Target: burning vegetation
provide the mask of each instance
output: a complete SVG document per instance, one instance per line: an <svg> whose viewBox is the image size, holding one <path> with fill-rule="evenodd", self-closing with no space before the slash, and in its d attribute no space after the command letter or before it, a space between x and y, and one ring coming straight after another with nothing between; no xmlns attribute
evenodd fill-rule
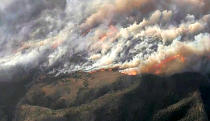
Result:
<svg viewBox="0 0 210 121"><path fill-rule="evenodd" d="M53 74L56 76L77 71L93 72L102 69L117 68L122 73L130 75L135 75L145 73L149 73L159 75L169 75L181 72L188 72L186 71L208 73L210 70L210 62L208 58L210 50L210 34L209 24L210 26L209 0L167 0L163 2L162 0L128 0L100 1L89 0L85 2L76 0L69 0L59 3L52 3L46 0L43 1L39 0L35 3L31 3L31 0L14 0L5 3L5 7L0 7L0 36L0 46L0 73L10 72L15 74L19 72L11 71L20 66L26 70L30 70L37 69L46 73ZM62 3L62 7L53 4L59 5ZM22 6L29 6L23 9ZM16 6L16 2L21 4ZM0 77L6 74L0 75Z"/></svg>

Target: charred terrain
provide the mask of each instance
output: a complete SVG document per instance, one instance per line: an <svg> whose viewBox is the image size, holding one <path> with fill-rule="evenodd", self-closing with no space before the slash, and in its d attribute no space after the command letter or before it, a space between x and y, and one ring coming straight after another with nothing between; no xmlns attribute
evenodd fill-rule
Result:
<svg viewBox="0 0 210 121"><path fill-rule="evenodd" d="M168 77L162 77L148 74L142 75L130 76L114 71L103 70L92 73L78 72L57 77L45 76L40 76L40 78L29 84L22 82L18 82L11 84L1 83L1 93L0 114L1 118L0 121L79 121L179 121L208 121L210 110L210 84L207 76L202 75L198 73L186 73L178 74Z"/></svg>

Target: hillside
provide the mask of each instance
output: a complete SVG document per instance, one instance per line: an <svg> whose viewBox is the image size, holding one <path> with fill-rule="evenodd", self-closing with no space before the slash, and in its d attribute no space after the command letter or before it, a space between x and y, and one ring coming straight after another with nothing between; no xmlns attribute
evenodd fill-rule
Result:
<svg viewBox="0 0 210 121"><path fill-rule="evenodd" d="M209 108L210 96L208 93L210 90L210 85L208 81L208 78L197 73L189 73L177 74L170 77L162 77L151 75L144 75L130 76L124 75L118 72L108 71L100 71L93 73L89 73L79 72L68 75L64 75L59 77L49 77L43 76L38 80L32 84L21 101L19 101L13 120L16 121L179 121L207 121L210 113L210 106Z"/></svg>

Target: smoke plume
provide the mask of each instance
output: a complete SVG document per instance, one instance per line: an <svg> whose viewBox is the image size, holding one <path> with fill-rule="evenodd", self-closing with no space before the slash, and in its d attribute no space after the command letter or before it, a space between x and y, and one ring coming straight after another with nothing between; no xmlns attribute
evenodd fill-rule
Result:
<svg viewBox="0 0 210 121"><path fill-rule="evenodd" d="M29 72L35 69L47 73L58 75L62 73L70 73L74 71L86 71L90 72L95 70L107 68L118 68L120 72L131 75L146 73L162 75L168 75L188 71L194 71L204 73L209 73L210 69L210 27L210 15L209 0L116 0L108 0L106 1L98 0L7 0L3 0L0 4L0 81L10 80L20 72Z"/></svg>

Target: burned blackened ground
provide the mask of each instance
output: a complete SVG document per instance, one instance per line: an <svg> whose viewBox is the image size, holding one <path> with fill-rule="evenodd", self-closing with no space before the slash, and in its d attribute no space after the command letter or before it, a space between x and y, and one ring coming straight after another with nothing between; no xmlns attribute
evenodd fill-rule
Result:
<svg viewBox="0 0 210 121"><path fill-rule="evenodd" d="M179 120L184 121L193 121L197 120L202 121L207 121L209 116L209 101L210 97L209 92L210 85L207 77L197 73L186 73L178 74L168 77L162 77L151 75L144 75L130 76L124 75L118 72L108 71L103 70L93 73L89 73L79 72L54 78L53 77L41 76L39 80L31 84L31 86L27 91L24 97L19 102L13 117L8 120L12 119L15 121L24 121L28 120L33 121L108 121L175 121ZM7 120L5 117L2 121ZM12 102L8 102L8 104L12 104Z"/></svg>

